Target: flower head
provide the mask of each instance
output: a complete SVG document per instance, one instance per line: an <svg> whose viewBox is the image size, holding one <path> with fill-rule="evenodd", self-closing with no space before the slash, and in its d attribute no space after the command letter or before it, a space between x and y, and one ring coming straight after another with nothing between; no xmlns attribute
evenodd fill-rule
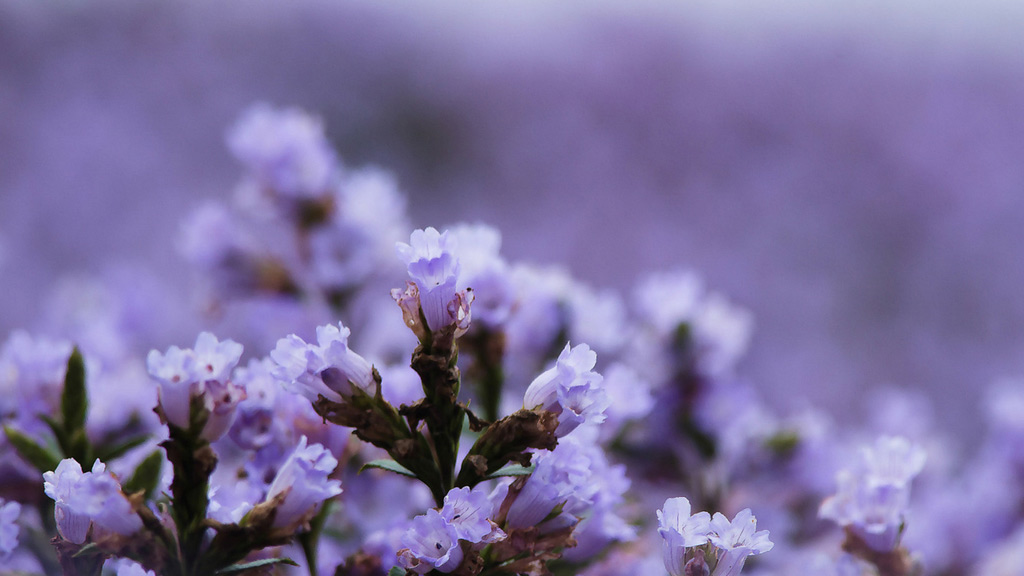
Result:
<svg viewBox="0 0 1024 576"><path fill-rule="evenodd" d="M539 407L559 415L559 425L555 435L561 437L567 434L584 422L600 423L604 421L604 412L609 403L609 399L602 385L603 377L592 370L596 363L596 354L585 343L572 348L568 342L557 360L555 366L539 375L530 385L524 395L524 406L528 408Z"/></svg>
<svg viewBox="0 0 1024 576"><path fill-rule="evenodd" d="M463 553L459 543L459 534L455 526L448 522L437 510L429 509L425 515L415 517L401 541L403 549L399 551L399 561L402 566L419 574L424 574L435 569L444 573L453 572L463 561Z"/></svg>
<svg viewBox="0 0 1024 576"><path fill-rule="evenodd" d="M21 505L16 502L6 502L0 498L0 560L6 560L18 545L18 538L20 529L17 523L21 510Z"/></svg>
<svg viewBox="0 0 1024 576"><path fill-rule="evenodd" d="M152 378L157 380L159 404L167 422L181 428L188 428L191 421L191 399L195 396L201 397L210 415L202 434L209 442L218 439L229 429L238 403L246 397L244 389L229 381L229 375L238 362L243 350L242 345L230 340L219 341L212 333L204 332L198 336L193 349L181 349L173 345L164 354L152 349L147 357L147 367Z"/></svg>
<svg viewBox="0 0 1024 576"><path fill-rule="evenodd" d="M417 290L394 294L401 305L399 297L405 295L418 297L419 307L430 331L436 331L454 324L463 331L469 327L469 307L472 301L471 292L457 290L460 266L456 253L455 239L447 232L441 233L431 227L412 232L409 244L398 242L396 248L399 256L407 266L408 275ZM406 307L416 308L411 303L402 306L404 311Z"/></svg>
<svg viewBox="0 0 1024 576"><path fill-rule="evenodd" d="M756 531L756 519L749 509L743 509L730 521L722 513L715 513L711 521L710 541L720 550L714 576L738 576L748 556L761 554L771 550L775 545L768 539L769 533L765 531Z"/></svg>
<svg viewBox="0 0 1024 576"><path fill-rule="evenodd" d="M322 196L329 191L329 187L339 170L339 164L330 145L325 136L322 124L319 120L300 110L293 108L278 110L264 104L259 104L248 110L227 136L229 149L250 171L259 185L283 197L301 198Z"/></svg>
<svg viewBox="0 0 1024 576"><path fill-rule="evenodd" d="M889 551L896 547L909 503L910 482L923 468L925 461L925 451L904 438L883 436L879 438L873 446L862 448L860 461L853 468L842 470L837 474L838 492L824 501L819 510L820 516L832 520L845 527L849 527L873 549L879 551Z"/></svg>
<svg viewBox="0 0 1024 576"><path fill-rule="evenodd" d="M83 472L79 463L73 459L65 459L52 471L43 474L45 494L55 501L55 519L59 533L64 539L77 544L84 544L91 525L99 533L115 533L127 537L142 528L142 524L117 481L105 468L104 464L96 460L90 472Z"/></svg>
<svg viewBox="0 0 1024 576"><path fill-rule="evenodd" d="M348 348L349 329L340 323L336 326L326 325L317 328L317 344L309 344L293 334L278 341L276 348L269 354L276 365L272 373L289 388L313 401L320 395L337 402L354 393L353 386L369 394L375 394L376 384L372 372L372 367L365 359Z"/></svg>
<svg viewBox="0 0 1024 576"><path fill-rule="evenodd" d="M267 501L283 493L284 499L277 509L274 519L274 527L297 527L303 525L312 517L320 503L342 492L340 481L328 479L339 463L324 447L318 444L307 445L307 439L303 435L298 445L279 470L268 490Z"/></svg>
<svg viewBox="0 0 1024 576"><path fill-rule="evenodd" d="M489 519L493 511L493 506L487 493L483 491L482 486L478 486L472 490L466 487L454 488L445 496L443 506L440 512L441 516L454 527L459 539L465 540L471 543L486 542L494 542L505 538L504 532Z"/></svg>

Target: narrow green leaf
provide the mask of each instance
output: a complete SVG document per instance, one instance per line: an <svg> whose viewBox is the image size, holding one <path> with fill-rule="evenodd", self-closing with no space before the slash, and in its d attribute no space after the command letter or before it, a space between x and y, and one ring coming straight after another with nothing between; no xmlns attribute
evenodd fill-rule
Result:
<svg viewBox="0 0 1024 576"><path fill-rule="evenodd" d="M101 553L98 545L94 542L90 542L81 547L78 551L74 553L72 557L76 558L91 554Z"/></svg>
<svg viewBox="0 0 1024 576"><path fill-rule="evenodd" d="M65 457L70 457L70 439L64 428L62 423L46 414L38 414L39 418L44 421L53 433L57 441L57 445Z"/></svg>
<svg viewBox="0 0 1024 576"><path fill-rule="evenodd" d="M149 499L159 484L163 463L163 455L162 451L158 449L145 458L136 469L132 476L125 484L125 493L133 493L144 489L146 499Z"/></svg>
<svg viewBox="0 0 1024 576"><path fill-rule="evenodd" d="M18 452L20 456L42 473L55 470L60 461L60 457L47 448L41 445L26 435L9 426L4 426L4 431L8 439Z"/></svg>
<svg viewBox="0 0 1024 576"><path fill-rule="evenodd" d="M68 360L61 405L64 428L70 435L80 429L84 429L88 404L85 380L85 371L84 358L76 346Z"/></svg>
<svg viewBox="0 0 1024 576"><path fill-rule="evenodd" d="M500 477L529 476L534 470L534 466L525 467L518 464L510 464L486 476L484 479L492 479Z"/></svg>
<svg viewBox="0 0 1024 576"><path fill-rule="evenodd" d="M416 474L410 470L399 464L395 461L390 459L379 459L367 463L362 466L359 471L360 473L364 470L370 468L376 468L392 472L412 478L417 478Z"/></svg>
<svg viewBox="0 0 1024 576"><path fill-rule="evenodd" d="M284 564L292 566L298 566L297 563L289 558L269 558L241 564L235 564L219 570L214 574L228 574L241 572L252 569L267 566L278 564Z"/></svg>
<svg viewBox="0 0 1024 576"><path fill-rule="evenodd" d="M92 454L92 448L87 436L84 428L80 428L72 432L65 452L65 456L73 458L83 463L88 463L93 461Z"/></svg>
<svg viewBox="0 0 1024 576"><path fill-rule="evenodd" d="M96 448L97 458L106 463L123 455L132 449L137 447L147 442L151 438L148 436L137 436L121 443L110 446L104 446Z"/></svg>
<svg viewBox="0 0 1024 576"><path fill-rule="evenodd" d="M407 571L397 566L393 566L388 572L388 576L405 576L406 572Z"/></svg>

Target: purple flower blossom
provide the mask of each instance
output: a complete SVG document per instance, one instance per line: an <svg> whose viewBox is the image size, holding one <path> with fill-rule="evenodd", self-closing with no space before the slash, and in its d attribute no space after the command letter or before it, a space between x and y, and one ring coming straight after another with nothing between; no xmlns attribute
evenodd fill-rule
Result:
<svg viewBox="0 0 1024 576"><path fill-rule="evenodd" d="M818 511L821 517L833 520L842 526L851 528L872 548L879 551L890 551L897 545L906 512L909 505L910 482L923 468L926 456L924 450L901 437L881 436L873 447L862 447L860 460L854 468L840 471L837 475L838 492L824 501Z"/></svg>
<svg viewBox="0 0 1024 576"><path fill-rule="evenodd" d="M749 509L743 509L735 516L731 522L721 513L715 513L711 520L710 540L719 550L717 563L713 576L739 576L747 557L751 555L757 555L770 551L774 545L768 538L769 534L766 530L756 532L756 519Z"/></svg>
<svg viewBox="0 0 1024 576"><path fill-rule="evenodd" d="M349 329L340 323L336 326L326 325L317 328L317 344L308 344L299 337L293 334L280 340L270 356L277 365L273 372L275 377L282 381L291 390L315 402L319 394L338 403L354 393L353 386L371 395L375 393L376 383L373 378L371 365L363 358L348 348Z"/></svg>
<svg viewBox="0 0 1024 576"><path fill-rule="evenodd" d="M463 553L459 544L459 535L456 527L443 518L440 512L430 508L425 515L415 517L401 541L403 549L399 551L399 562L402 566L419 574L424 574L434 569L447 574L456 569L463 561Z"/></svg>
<svg viewBox="0 0 1024 576"><path fill-rule="evenodd" d="M140 565L134 562L124 561L117 569L116 576L156 576L153 571L148 571Z"/></svg>
<svg viewBox="0 0 1024 576"><path fill-rule="evenodd" d="M572 348L568 342L557 360L555 366L539 375L529 386L524 397L524 407L529 408L540 407L559 415L559 424L555 434L561 438L585 422L599 423L604 421L604 412L610 401L602 386L602 376L592 370L596 363L596 354L585 343Z"/></svg>
<svg viewBox="0 0 1024 576"><path fill-rule="evenodd" d="M315 512L320 503L342 492L340 481L328 479L339 463L324 447L318 444L307 445L307 439L303 435L298 445L281 467L268 490L267 501L284 492L284 501L277 509L274 521L274 527L298 527L304 525Z"/></svg>
<svg viewBox="0 0 1024 576"><path fill-rule="evenodd" d="M501 236L499 230L484 224L464 225L451 228L448 233L453 236L460 269L457 286L460 291L471 287L474 296L473 309L475 319L491 327L501 326L507 319L515 300L515 292L508 265L500 256Z"/></svg>
<svg viewBox="0 0 1024 576"><path fill-rule="evenodd" d="M417 289L419 305L429 330L436 331L453 324L463 331L469 327L469 307L472 301L471 293L457 291L460 266L456 251L455 239L447 231L443 234L431 227L415 231L411 235L409 245L401 242L396 244L398 255L406 263L408 274ZM406 294L411 294L407 289Z"/></svg>
<svg viewBox="0 0 1024 576"><path fill-rule="evenodd" d="M711 375L727 374L748 346L753 326L753 319L749 312L733 305L720 294L705 292L702 281L692 272L681 271L655 274L645 279L637 288L634 294L634 302L642 322L651 329L659 339L671 338L680 325L688 325L701 370Z"/></svg>
<svg viewBox="0 0 1024 576"><path fill-rule="evenodd" d="M188 428L190 420L190 404L192 396L201 396L210 415L202 436L211 442L218 439L230 428L237 404L245 398L245 390L228 380L228 376L239 360L243 349L241 345L231 340L218 341L214 335L205 331L198 335L194 349L181 349L173 345L164 354L152 349L147 358L147 365L150 375L159 382L158 396L160 405L169 423L181 428Z"/></svg>
<svg viewBox="0 0 1024 576"><path fill-rule="evenodd" d="M6 560L18 546L18 539L20 528L17 522L21 512L21 505L17 502L7 502L0 498L0 560Z"/></svg>
<svg viewBox="0 0 1024 576"><path fill-rule="evenodd" d="M507 518L508 526L515 528L524 528L540 524L559 504L564 504L565 510L579 516L591 505L598 488L593 479L592 458L579 442L571 438L563 438L553 451L539 451L533 457L535 469L509 509Z"/></svg>
<svg viewBox="0 0 1024 576"><path fill-rule="evenodd" d="M482 486L478 486L472 490L466 487L454 488L445 496L443 506L440 512L442 518L454 527L458 538L472 543L500 541L507 535L489 519L493 511L493 506L487 493L483 490Z"/></svg>
<svg viewBox="0 0 1024 576"><path fill-rule="evenodd" d="M702 546L709 541L711 528L710 524L711 518L708 512L701 512L691 515L691 505L688 499L683 496L666 500L663 509L657 512L659 527L658 531L663 539L663 558L665 567L672 576L684 576L686 562L690 559L686 557L687 549Z"/></svg>
<svg viewBox="0 0 1024 576"><path fill-rule="evenodd" d="M227 136L228 146L233 154L246 166L260 186L284 197L293 198L317 197L327 193L340 168L334 153L324 134L322 122L302 111L294 108L276 110L265 104L258 104L249 109Z"/></svg>
<svg viewBox="0 0 1024 576"><path fill-rule="evenodd" d="M105 468L104 464L97 459L91 471L83 473L80 464L73 459L64 459L54 471L43 473L45 494L55 501L55 520L60 534L64 539L77 544L84 544L91 524L95 532L106 532L129 536L142 528L142 524L117 481Z"/></svg>

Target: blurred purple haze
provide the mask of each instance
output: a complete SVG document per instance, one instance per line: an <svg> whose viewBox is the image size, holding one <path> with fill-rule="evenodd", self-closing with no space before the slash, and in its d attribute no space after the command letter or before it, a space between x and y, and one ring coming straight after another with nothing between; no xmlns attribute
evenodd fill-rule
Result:
<svg viewBox="0 0 1024 576"><path fill-rule="evenodd" d="M892 8L879 1L833 13L797 1L781 11L700 2L685 8L653 3L622 7L599 3L489 10L463 3L421 6L318 2L244 3L21 2L0 5L0 325L0 333L39 325L43 296L66 273L97 273L125 263L145 266L186 301L185 265L174 251L173 237L183 216L203 198L225 198L235 185L240 170L225 150L223 132L254 100L303 107L321 116L348 165L376 164L397 173L417 227L480 220L500 227L509 258L564 264L592 284L628 291L640 273L663 268L691 267L756 316L757 333L741 369L777 406L822 405L845 419L856 418L862 390L884 383L926 389L951 432L971 433L980 429L974 392L998 376L1024 374L1024 54L1008 35L1022 12L997 1L958 9L915 2ZM181 320L156 347L190 342L197 326Z"/></svg>

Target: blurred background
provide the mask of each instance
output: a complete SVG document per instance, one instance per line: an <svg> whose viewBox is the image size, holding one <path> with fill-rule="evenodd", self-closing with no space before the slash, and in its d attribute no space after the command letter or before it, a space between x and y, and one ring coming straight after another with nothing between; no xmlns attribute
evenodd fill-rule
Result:
<svg viewBox="0 0 1024 576"><path fill-rule="evenodd" d="M480 220L500 227L509 259L565 264L579 278L628 293L640 273L665 268L692 268L756 317L755 337L740 370L782 408L814 403L849 419L865 418L864 390L889 385L923 390L937 402L937 415L956 433L977 432L976 391L997 377L1024 375L1024 43L1016 34L1024 23L1024 4L991 0L971 3L937 2L724 2L404 3L300 1L253 3L6 0L0 8L0 334L40 324L46 295L67 274L97 274L122 265L143 265L171 292L186 300L185 265L173 247L179 223L203 198L227 198L241 173L224 146L224 132L253 101L300 106L324 118L329 135L349 165L376 164L397 174L416 227ZM195 326L175 326L174 336L156 344L190 343Z"/></svg>

